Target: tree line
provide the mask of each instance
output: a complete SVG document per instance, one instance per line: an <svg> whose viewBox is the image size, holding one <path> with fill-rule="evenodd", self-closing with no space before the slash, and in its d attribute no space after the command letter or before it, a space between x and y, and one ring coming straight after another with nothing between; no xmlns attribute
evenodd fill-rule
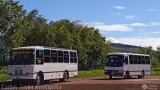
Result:
<svg viewBox="0 0 160 90"><path fill-rule="evenodd" d="M2 65L7 65L9 58L9 53L11 49L15 47L26 46L42 46L55 47L64 48L75 49L78 51L79 65L79 69L91 69L103 67L105 57L109 51L109 42L104 39L106 38L102 36L98 30L92 27L87 26L81 23L81 21L71 21L67 19L62 19L58 21L49 21L46 19L41 15L39 15L38 10L33 10L29 12L28 12L17 2L10 1L8 2L4 2L0 1L0 59L2 63L0 63Z"/></svg>

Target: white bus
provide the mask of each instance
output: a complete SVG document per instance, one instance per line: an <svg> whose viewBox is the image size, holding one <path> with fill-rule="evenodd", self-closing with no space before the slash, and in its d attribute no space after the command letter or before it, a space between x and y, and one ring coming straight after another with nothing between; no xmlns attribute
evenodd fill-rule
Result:
<svg viewBox="0 0 160 90"><path fill-rule="evenodd" d="M28 47L23 47L13 48L11 52L11 56L8 67L8 78L13 80L14 81L20 81L27 80L36 81L37 84L41 84L45 81L43 80L58 79L61 81L67 81L69 77L73 77L77 75L78 73L78 64L77 51L72 49L56 48L47 47L41 46L26 46Z"/></svg>
<svg viewBox="0 0 160 90"><path fill-rule="evenodd" d="M150 73L151 67L150 63L150 59L149 55L145 54L141 54L125 53L109 53L106 60L105 65L105 70L104 68L105 75L109 75L109 78L112 79L112 76L124 76L124 78L130 78L132 76L138 76L138 78L142 78L146 75L149 75Z"/></svg>

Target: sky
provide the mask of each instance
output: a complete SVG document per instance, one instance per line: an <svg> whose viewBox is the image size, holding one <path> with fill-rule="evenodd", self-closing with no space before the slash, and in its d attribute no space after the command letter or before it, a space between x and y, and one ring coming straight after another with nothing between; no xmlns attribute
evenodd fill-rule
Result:
<svg viewBox="0 0 160 90"><path fill-rule="evenodd" d="M152 46L154 50L158 46L160 46L160 4L159 6L160 0L20 0L16 0L14 1L19 1L20 6L21 5L29 12L34 9L38 10L40 15L43 15L49 21L54 20L52 21L56 21L62 19L68 19L72 21L77 20L79 20L84 24L90 27L95 27L93 28L99 29L102 36L106 37L106 40L109 40L114 43L120 43L139 46Z"/></svg>

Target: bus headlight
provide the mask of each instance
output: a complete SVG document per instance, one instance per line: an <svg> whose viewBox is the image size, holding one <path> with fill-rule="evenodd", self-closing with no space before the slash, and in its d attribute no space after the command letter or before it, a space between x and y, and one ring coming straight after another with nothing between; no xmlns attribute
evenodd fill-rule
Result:
<svg viewBox="0 0 160 90"><path fill-rule="evenodd" d="M9 76L12 76L12 73L8 73Z"/></svg>
<svg viewBox="0 0 160 90"><path fill-rule="evenodd" d="M122 70L118 70L119 73L123 73L123 71Z"/></svg>
<svg viewBox="0 0 160 90"><path fill-rule="evenodd" d="M34 74L32 73L26 73L25 75L27 76L32 75Z"/></svg>

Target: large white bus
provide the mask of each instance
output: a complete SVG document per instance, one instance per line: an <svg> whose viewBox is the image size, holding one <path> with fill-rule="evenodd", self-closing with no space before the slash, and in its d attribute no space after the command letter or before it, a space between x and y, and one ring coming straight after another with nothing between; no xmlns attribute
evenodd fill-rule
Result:
<svg viewBox="0 0 160 90"><path fill-rule="evenodd" d="M124 78L130 78L132 76L138 76L138 78L142 78L146 75L149 75L150 73L151 67L150 63L150 59L149 55L145 54L141 54L125 53L109 53L106 60L105 65L105 70L104 68L105 75L109 75L109 78L112 79L112 76L124 76Z"/></svg>
<svg viewBox="0 0 160 90"><path fill-rule="evenodd" d="M13 80L14 81L20 81L27 80L36 81L37 84L41 84L45 81L43 80L58 79L61 81L67 81L69 77L73 77L77 75L78 73L78 64L77 51L72 49L56 48L47 47L41 46L26 46L28 47L23 47L13 48L11 52L11 55L8 67L8 78Z"/></svg>

